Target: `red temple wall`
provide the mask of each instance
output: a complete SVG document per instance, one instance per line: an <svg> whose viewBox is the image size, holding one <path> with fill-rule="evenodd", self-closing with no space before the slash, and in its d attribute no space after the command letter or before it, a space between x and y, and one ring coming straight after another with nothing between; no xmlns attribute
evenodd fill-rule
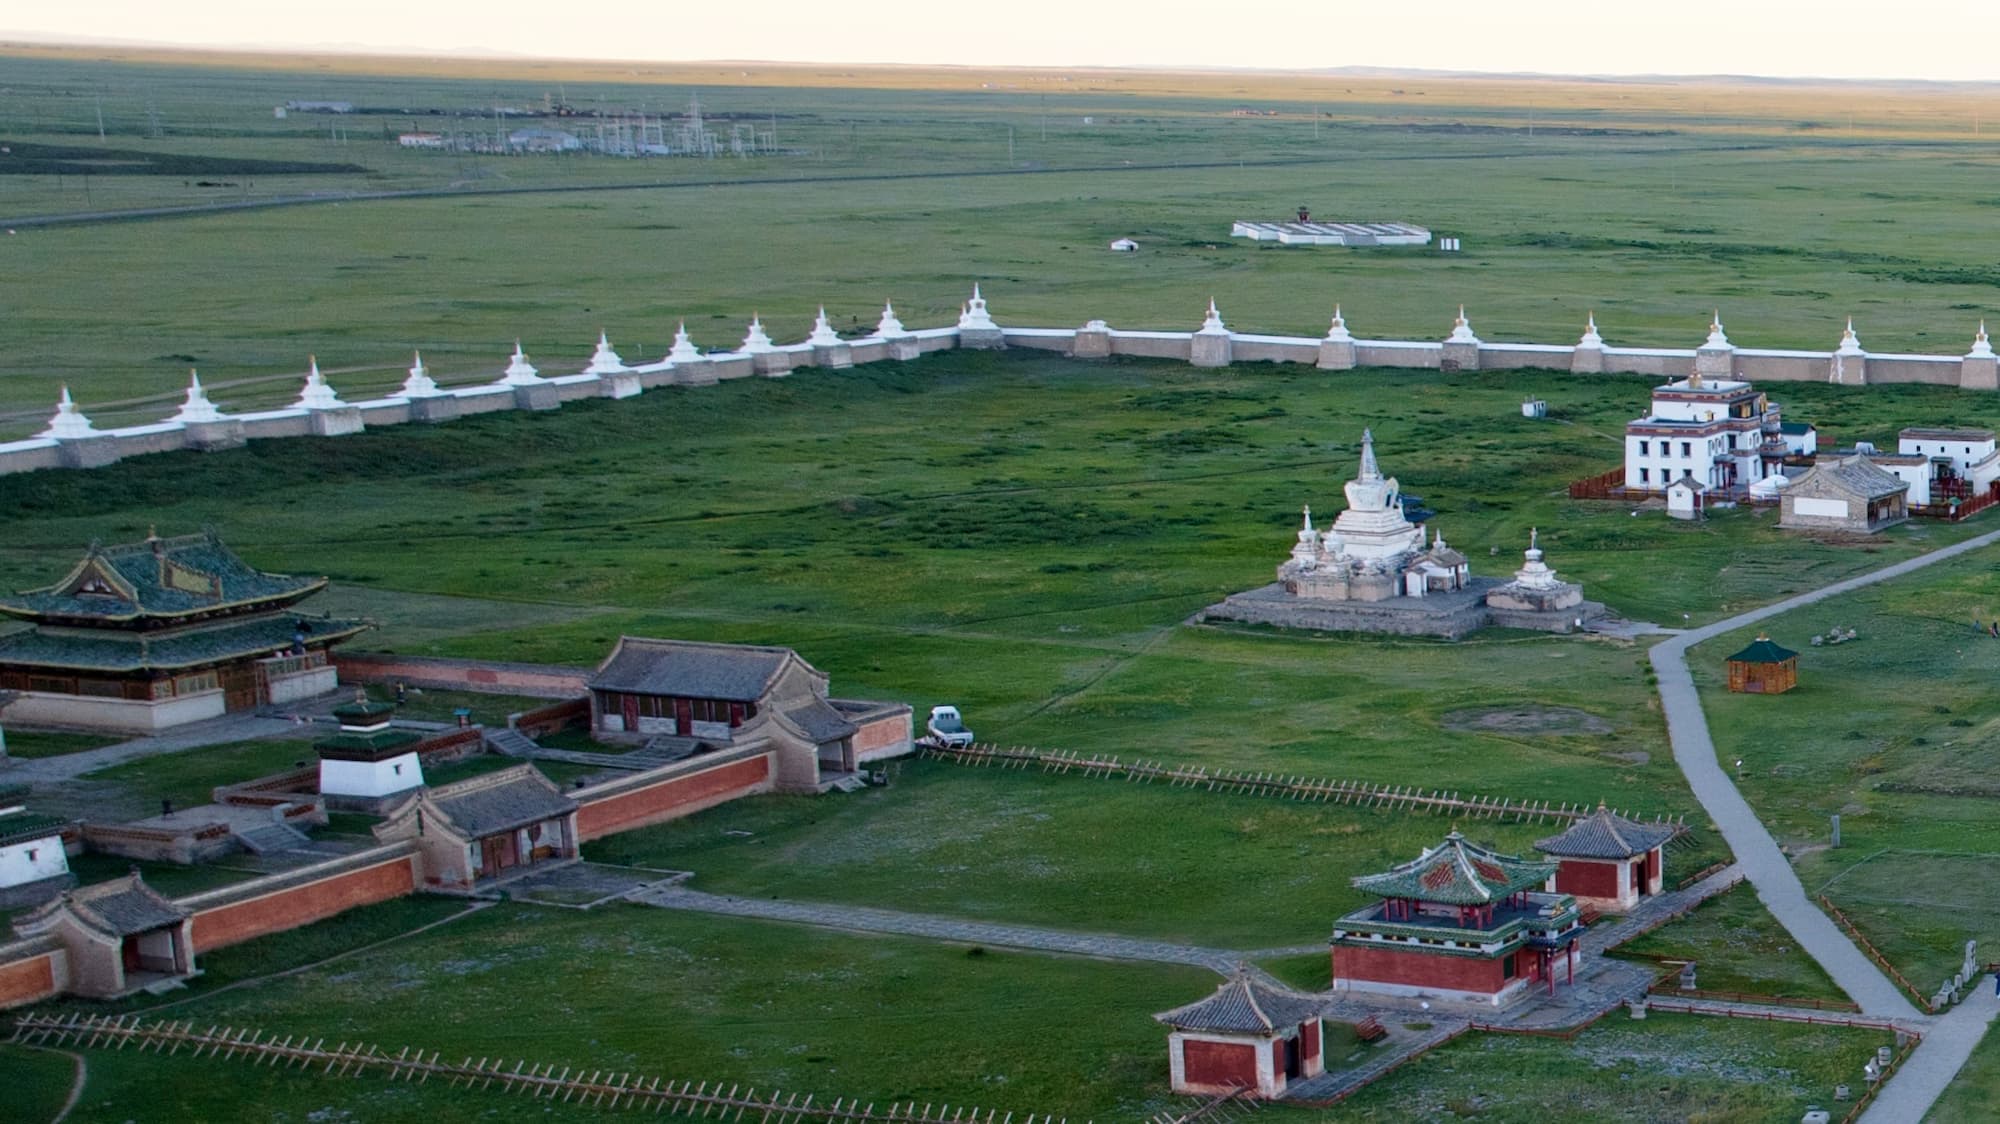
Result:
<svg viewBox="0 0 2000 1124"><path fill-rule="evenodd" d="M412 856L404 855L385 863L284 889L264 896L212 908L195 914L192 923L192 942L196 953L203 953L268 934L303 926L360 906L377 903L413 893L416 887Z"/></svg>
<svg viewBox="0 0 2000 1124"><path fill-rule="evenodd" d="M1502 958L1484 959L1387 948L1365 948L1337 945L1332 949L1332 974L1335 979L1350 979L1493 994L1501 991L1510 981L1503 978Z"/></svg>
<svg viewBox="0 0 2000 1124"><path fill-rule="evenodd" d="M1560 861L1556 878L1556 888L1558 892L1593 898L1615 898L1619 896L1619 870L1622 862L1600 862L1565 858Z"/></svg>
<svg viewBox="0 0 2000 1124"><path fill-rule="evenodd" d="M1304 1023L1301 1032L1301 1061L1308 1061L1319 1056L1321 1049L1321 1025L1317 1020Z"/></svg>
<svg viewBox="0 0 2000 1124"><path fill-rule="evenodd" d="M1248 1043L1221 1043L1193 1040L1183 1040L1183 1080L1185 1084L1223 1086L1238 1085L1254 1089L1257 1085L1256 1047ZM1276 1072L1283 1072L1281 1063Z"/></svg>
<svg viewBox="0 0 2000 1124"><path fill-rule="evenodd" d="M771 775L770 754L762 754L698 773L686 774L649 786L581 803L577 819L579 840L584 841L681 816L763 789Z"/></svg>
<svg viewBox="0 0 2000 1124"><path fill-rule="evenodd" d="M50 951L0 965L0 1008L12 1007L50 997L57 992L55 962L56 952Z"/></svg>

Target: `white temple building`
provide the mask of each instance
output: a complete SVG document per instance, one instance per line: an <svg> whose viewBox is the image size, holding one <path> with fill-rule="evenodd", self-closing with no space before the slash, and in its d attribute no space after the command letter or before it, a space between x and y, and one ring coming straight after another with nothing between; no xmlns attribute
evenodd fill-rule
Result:
<svg viewBox="0 0 2000 1124"><path fill-rule="evenodd" d="M1626 425L1624 486L1628 491L1660 493L1685 475L1713 493L1739 494L1779 471L1787 456L1811 456L1816 450L1817 435L1810 426L1784 426L1780 408L1748 381L1704 376L1700 372L1654 389L1649 413ZM1720 323L1712 325L1711 342L1720 335Z"/></svg>

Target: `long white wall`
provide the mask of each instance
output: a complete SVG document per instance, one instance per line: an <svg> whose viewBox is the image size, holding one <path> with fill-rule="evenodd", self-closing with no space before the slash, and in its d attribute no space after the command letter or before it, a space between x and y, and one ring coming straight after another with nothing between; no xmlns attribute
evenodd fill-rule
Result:
<svg viewBox="0 0 2000 1124"><path fill-rule="evenodd" d="M781 377L801 368L840 368L862 363L912 359L929 352L957 348L1013 348L1054 352L1080 358L1127 356L1177 360L1211 368L1264 362L1309 364L1332 371L1363 367L1429 370L1554 369L1578 373L1684 377L1695 371L1696 349L1621 348L1605 345L1593 331L1574 344L1485 343L1462 321L1440 342L1353 338L1339 320L1324 338L1269 336L1228 330L1217 313L1198 332L1122 331L1095 320L1076 328L1002 328L986 317L975 289L975 308L955 326L903 332L898 325L864 338L840 339L823 330L806 342L778 345L763 339L760 327L735 351L702 354L685 345L658 362L628 366L594 360L582 373L551 378L511 376L490 384L351 402L309 392L291 408L104 430L89 427L82 404L38 437L0 444L0 474L61 467L90 468L148 452L235 447L248 441L313 435L336 436L408 422L435 422L500 410L552 410L583 397L625 398L662 385L707 385L740 377ZM1766 350L1702 345L1706 371L1723 359L1734 376L1757 381L1824 380L1847 384L1918 383L1978 390L2000 390L2000 373L1982 332L1970 353L1960 356Z"/></svg>

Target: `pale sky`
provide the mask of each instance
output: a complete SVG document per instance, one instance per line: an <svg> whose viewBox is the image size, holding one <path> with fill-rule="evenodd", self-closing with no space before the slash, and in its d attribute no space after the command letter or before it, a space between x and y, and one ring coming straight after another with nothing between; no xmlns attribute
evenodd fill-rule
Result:
<svg viewBox="0 0 2000 1124"><path fill-rule="evenodd" d="M476 52L548 57L661 61L748 59L776 61L993 65L1319 68L1365 66L1583 74L1734 74L2000 81L1992 4L1966 0L1900 0L1887 4L1854 0L1413 0L1364 4L1349 0L786 0L603 0L575 5L511 0L343 0L324 4L233 0L19 0L0 12L0 38L125 41L187 46L435 53Z"/></svg>

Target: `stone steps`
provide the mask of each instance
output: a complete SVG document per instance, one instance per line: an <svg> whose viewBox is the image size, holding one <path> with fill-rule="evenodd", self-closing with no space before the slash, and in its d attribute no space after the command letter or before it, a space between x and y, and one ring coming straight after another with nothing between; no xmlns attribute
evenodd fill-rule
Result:
<svg viewBox="0 0 2000 1124"><path fill-rule="evenodd" d="M310 844L309 838L287 824L272 823L244 831L240 830L234 833L239 841L252 854L263 855L280 853L308 848Z"/></svg>

